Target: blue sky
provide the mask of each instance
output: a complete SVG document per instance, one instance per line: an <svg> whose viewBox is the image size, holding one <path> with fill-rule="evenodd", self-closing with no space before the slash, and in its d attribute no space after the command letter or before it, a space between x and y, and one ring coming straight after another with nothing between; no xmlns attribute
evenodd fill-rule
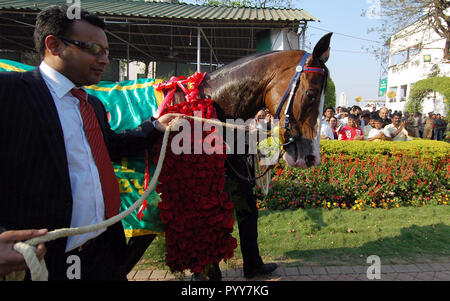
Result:
<svg viewBox="0 0 450 301"><path fill-rule="evenodd" d="M375 58L373 54L367 53L366 49L380 45L381 41L377 32L368 34L368 29L372 27L376 27L380 25L380 20L361 16L363 10L370 8L375 2L375 0L294 0L294 8L300 8L305 10L321 21L319 22L311 22L307 31L307 44L310 43L310 48L306 50L311 50L320 38L329 31L334 32L331 43L331 54L327 65L330 70L331 76L336 86L337 100L341 92L345 92L350 105L357 103L353 100L360 95L364 99L380 99L378 96L378 88L380 76L380 60ZM366 40L373 40L374 42Z"/></svg>

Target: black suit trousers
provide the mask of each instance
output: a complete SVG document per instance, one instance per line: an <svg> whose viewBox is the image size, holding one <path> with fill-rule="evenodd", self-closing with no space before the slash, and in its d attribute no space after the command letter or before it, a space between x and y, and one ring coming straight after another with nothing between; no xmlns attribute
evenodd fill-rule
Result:
<svg viewBox="0 0 450 301"><path fill-rule="evenodd" d="M227 168L227 180L225 189L229 196L235 205L235 212L238 225L240 246L243 258L243 269L246 274L251 272L263 264L262 260L259 253L258 240L258 230L257 226L258 220L258 210L256 206L256 198L253 192L254 183L239 178L231 168ZM228 157L228 164L232 164L233 168L242 175L247 175L248 173L246 165L241 161L245 158L242 156L232 155Z"/></svg>

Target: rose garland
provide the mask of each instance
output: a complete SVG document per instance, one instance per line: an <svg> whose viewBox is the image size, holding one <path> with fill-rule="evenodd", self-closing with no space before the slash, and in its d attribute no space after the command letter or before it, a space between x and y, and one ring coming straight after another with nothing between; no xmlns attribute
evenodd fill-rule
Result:
<svg viewBox="0 0 450 301"><path fill-rule="evenodd" d="M206 265L219 262L231 258L237 245L236 239L232 236L234 221L233 217L234 205L224 190L225 180L225 171L224 163L226 156L223 144L216 143L214 147L223 149L210 155L202 154L174 154L171 149L167 147L165 162L159 178L159 183L155 190L161 194L162 201L158 205L162 222L166 225L165 233L166 247L166 263L172 271L182 271L189 269L193 272L202 272ZM198 92L197 88L204 76L198 72L189 78L181 80L174 78L167 84L160 85L157 89L169 89L173 91L178 85L185 92L187 101L170 107L167 102L160 112L160 116L169 113L182 113L189 116L200 116L205 119L218 118L211 99L198 99ZM215 135L214 128L209 131L203 131L201 139L196 141L192 140L191 150L199 143L201 147L206 137L210 138ZM158 153L161 147L161 141L154 146L154 154ZM171 134L168 145L171 145L171 140L175 134ZM189 120L193 129L193 121ZM157 162L158 154L154 158ZM190 136L194 138L193 131Z"/></svg>

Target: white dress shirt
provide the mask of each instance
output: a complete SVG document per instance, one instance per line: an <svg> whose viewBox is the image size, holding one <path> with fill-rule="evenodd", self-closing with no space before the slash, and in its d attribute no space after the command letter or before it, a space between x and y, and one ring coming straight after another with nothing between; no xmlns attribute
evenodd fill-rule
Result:
<svg viewBox="0 0 450 301"><path fill-rule="evenodd" d="M334 140L334 136L333 131L331 127L328 122L324 121L322 121L321 127L321 131L320 136L325 135L325 138L322 139L330 138L330 140Z"/></svg>
<svg viewBox="0 0 450 301"><path fill-rule="evenodd" d="M412 138L408 136L408 133L406 129L404 128L403 128L398 135L392 138L392 141L408 141L412 140ZM398 127L397 129L392 123L388 125L386 125L383 129L384 133L390 137L392 137L394 133L398 131Z"/></svg>
<svg viewBox="0 0 450 301"><path fill-rule="evenodd" d="M71 223L71 228L100 223L105 219L105 209L100 180L97 168L88 142L83 127L83 122L80 113L79 100L71 94L70 90L76 86L69 79L46 64L42 62L39 68L45 82L50 91L56 106L62 128L68 164L73 201L73 205ZM99 231L68 237L66 248L66 252L70 251L80 246L90 239L96 237L107 229L101 229Z"/></svg>

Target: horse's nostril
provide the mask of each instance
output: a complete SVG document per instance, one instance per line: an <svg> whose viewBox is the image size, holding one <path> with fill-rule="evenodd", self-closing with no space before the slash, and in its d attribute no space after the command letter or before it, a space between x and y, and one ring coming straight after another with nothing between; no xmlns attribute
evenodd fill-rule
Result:
<svg viewBox="0 0 450 301"><path fill-rule="evenodd" d="M306 161L305 159L307 167L310 167L314 165L315 157L314 155L309 155L307 156L306 157Z"/></svg>

